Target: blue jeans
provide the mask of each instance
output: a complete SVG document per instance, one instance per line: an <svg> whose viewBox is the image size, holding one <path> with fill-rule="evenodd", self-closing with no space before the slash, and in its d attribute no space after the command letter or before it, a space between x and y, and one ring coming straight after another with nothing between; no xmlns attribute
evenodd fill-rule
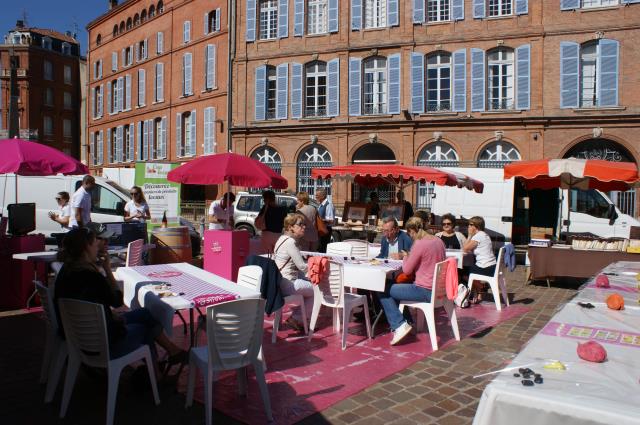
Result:
<svg viewBox="0 0 640 425"><path fill-rule="evenodd" d="M380 302L385 312L387 320L393 331L400 327L406 321L410 321L410 317L408 311L403 314L399 309L398 305L398 301L403 300L425 302L429 302L431 298L431 291L423 287L412 284L404 283L402 284L394 284L387 288L384 294L379 296Z"/></svg>
<svg viewBox="0 0 640 425"><path fill-rule="evenodd" d="M111 358L117 358L125 355L135 350L145 344L149 345L153 358L157 358L154 340L162 331L161 325L157 322L146 308L139 308L124 313L120 316L124 319L127 332L125 336L111 345L110 350Z"/></svg>

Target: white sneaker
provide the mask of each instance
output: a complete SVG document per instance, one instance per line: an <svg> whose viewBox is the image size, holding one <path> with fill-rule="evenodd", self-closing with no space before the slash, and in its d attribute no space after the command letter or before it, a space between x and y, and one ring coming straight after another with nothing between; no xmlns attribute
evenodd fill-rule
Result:
<svg viewBox="0 0 640 425"><path fill-rule="evenodd" d="M404 322L401 326L397 328L394 332L393 338L390 344L392 345L396 345L398 343L411 332L412 328L407 322Z"/></svg>

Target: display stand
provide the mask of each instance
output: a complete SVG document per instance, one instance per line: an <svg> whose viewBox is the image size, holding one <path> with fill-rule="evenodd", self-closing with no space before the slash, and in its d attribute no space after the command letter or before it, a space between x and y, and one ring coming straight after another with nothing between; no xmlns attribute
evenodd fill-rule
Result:
<svg viewBox="0 0 640 425"><path fill-rule="evenodd" d="M209 272L230 280L236 283L239 267L244 266L249 253L249 232L242 230L233 231L227 230L206 230L204 236L204 269Z"/></svg>
<svg viewBox="0 0 640 425"><path fill-rule="evenodd" d="M27 303L34 290L34 276L45 276L45 264L41 262L25 261L12 258L13 254L44 251L45 247L45 237L41 234L36 235L16 236L5 236L0 238L0 266L3 276L0 280L0 286L2 293L0 300L0 308L13 310L28 307Z"/></svg>

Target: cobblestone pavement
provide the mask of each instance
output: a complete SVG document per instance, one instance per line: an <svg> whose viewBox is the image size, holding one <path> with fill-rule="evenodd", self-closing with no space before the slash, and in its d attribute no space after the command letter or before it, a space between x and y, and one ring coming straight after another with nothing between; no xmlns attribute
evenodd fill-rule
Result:
<svg viewBox="0 0 640 425"><path fill-rule="evenodd" d="M444 348L408 368L325 410L307 418L299 423L310 424L466 424L471 423L484 387L491 381L492 375L473 380L474 375L498 369L510 361L526 342L544 326L559 307L575 294L579 283L574 281L559 282L549 289L544 285L524 285L524 267L520 267L508 277L508 288L514 302L526 305L531 309L526 314L505 322L480 334ZM2 425L25 424L101 424L105 413L106 379L80 373L66 419L60 421L57 416L61 396L59 392L51 405L43 405L44 387L38 384L44 329L41 320L35 315L10 316L5 313L0 315L0 415ZM191 409L184 410L184 395L176 393L174 384L163 384L160 389L162 404L154 407L150 392L136 392L126 377L121 380L116 416L116 424L204 424L204 408L196 402ZM216 411L213 418L215 423L232 424L238 423Z"/></svg>

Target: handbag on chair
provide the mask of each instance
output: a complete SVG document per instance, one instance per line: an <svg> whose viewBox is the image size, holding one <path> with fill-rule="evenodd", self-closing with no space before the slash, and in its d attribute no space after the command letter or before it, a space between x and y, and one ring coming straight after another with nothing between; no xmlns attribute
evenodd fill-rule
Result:
<svg viewBox="0 0 640 425"><path fill-rule="evenodd" d="M325 223L321 218L319 214L316 214L316 225L318 233L319 236L323 237L328 235L329 231Z"/></svg>

